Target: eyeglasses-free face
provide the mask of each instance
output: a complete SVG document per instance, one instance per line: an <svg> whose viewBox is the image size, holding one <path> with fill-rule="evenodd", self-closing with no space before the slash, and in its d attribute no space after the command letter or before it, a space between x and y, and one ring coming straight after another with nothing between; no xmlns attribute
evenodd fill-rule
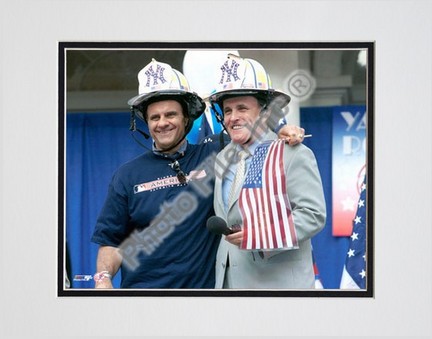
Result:
<svg viewBox="0 0 432 339"><path fill-rule="evenodd" d="M261 107L257 99L252 96L240 96L223 100L224 123L231 138L234 143L243 145L248 144L254 141L255 137L252 133L253 127L259 116L261 111Z"/></svg>
<svg viewBox="0 0 432 339"><path fill-rule="evenodd" d="M150 104L147 109L147 119L149 131L154 141L157 148L162 150L165 149L169 149L171 154L175 153L180 146L181 142L177 147L171 149L172 146L179 142L185 135L185 128L187 121L183 113L183 110L180 104L174 100L165 100Z"/></svg>

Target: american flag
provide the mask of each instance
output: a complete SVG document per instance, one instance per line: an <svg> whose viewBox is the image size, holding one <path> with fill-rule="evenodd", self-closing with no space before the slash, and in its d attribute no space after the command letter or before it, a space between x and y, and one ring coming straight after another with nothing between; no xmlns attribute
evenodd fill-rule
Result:
<svg viewBox="0 0 432 339"><path fill-rule="evenodd" d="M278 140L274 141L268 141L258 145L252 158L239 198L239 204L243 222L243 229L245 233L240 248L250 250L293 249L298 247L298 242L295 228L291 212L291 208L286 190L286 179L284 171L283 156L283 152L285 144L284 140Z"/></svg>
<svg viewBox="0 0 432 339"><path fill-rule="evenodd" d="M367 261L366 252L366 175L362 185L355 218L353 222L353 228L346 259L342 275L340 286L341 289L365 289L366 285L366 259Z"/></svg>

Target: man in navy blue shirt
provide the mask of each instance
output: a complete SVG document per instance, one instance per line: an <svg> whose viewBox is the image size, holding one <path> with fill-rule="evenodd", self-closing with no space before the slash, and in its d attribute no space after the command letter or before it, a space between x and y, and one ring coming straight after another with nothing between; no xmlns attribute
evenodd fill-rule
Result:
<svg viewBox="0 0 432 339"><path fill-rule="evenodd" d="M153 149L122 165L114 174L108 190L108 194L95 226L92 241L100 245L97 260L97 272L94 276L95 288L112 288L111 278L121 269L121 288L204 288L214 288L215 278L214 267L216 253L221 236L210 233L205 226L208 218L213 215L214 162L221 145L219 138L208 138L206 143L195 145L189 144L185 138L192 127L194 120L204 112L206 106L202 99L189 89L188 83L184 75L167 64L153 60L139 72L139 95L129 100L132 112L147 123L149 131L153 139ZM290 144L301 142L304 130L294 126L284 126L279 135L287 136Z"/></svg>

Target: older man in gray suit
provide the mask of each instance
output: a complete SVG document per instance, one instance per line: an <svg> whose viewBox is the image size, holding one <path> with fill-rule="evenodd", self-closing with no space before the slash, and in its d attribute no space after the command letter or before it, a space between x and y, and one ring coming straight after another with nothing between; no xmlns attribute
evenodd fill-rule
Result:
<svg viewBox="0 0 432 339"><path fill-rule="evenodd" d="M231 142L217 157L215 168L216 179L215 184L214 206L216 215L224 219L229 227L233 229L232 233L223 237L219 246L216 263L216 288L251 289L314 289L314 279L311 240L325 225L326 211L321 179L314 154L310 149L302 144L291 147L282 142L275 141L276 135L268 130L264 121L288 104L290 100L289 95L271 88L270 78L261 64L254 60L230 56L222 66L219 86L209 99L214 109L222 110L224 126L231 138Z"/></svg>

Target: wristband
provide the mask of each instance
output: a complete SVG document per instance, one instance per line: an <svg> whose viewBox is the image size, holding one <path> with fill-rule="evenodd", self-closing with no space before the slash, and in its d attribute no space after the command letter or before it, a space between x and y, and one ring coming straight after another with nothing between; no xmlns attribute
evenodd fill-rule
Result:
<svg viewBox="0 0 432 339"><path fill-rule="evenodd" d="M279 120L278 124L273 131L276 134L278 134L281 128L285 126L286 124L287 126L287 120L286 122L285 118L283 118Z"/></svg>
<svg viewBox="0 0 432 339"><path fill-rule="evenodd" d="M110 275L108 271L103 271L96 273L93 277L93 278L95 282L99 282L107 278L110 279L112 278L111 273Z"/></svg>

